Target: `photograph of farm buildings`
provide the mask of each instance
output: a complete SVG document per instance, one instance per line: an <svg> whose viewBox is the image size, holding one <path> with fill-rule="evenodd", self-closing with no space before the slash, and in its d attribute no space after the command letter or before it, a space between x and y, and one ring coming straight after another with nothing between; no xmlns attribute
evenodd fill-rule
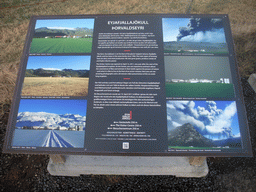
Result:
<svg viewBox="0 0 256 192"><path fill-rule="evenodd" d="M204 56L164 56L165 70L165 79L166 97L170 97L203 98L234 98L234 88L231 75L229 61L228 57Z"/></svg>
<svg viewBox="0 0 256 192"><path fill-rule="evenodd" d="M225 37L225 34L222 19L220 18L162 18L163 26L163 31L164 53L190 53L211 54L228 54L228 49Z"/></svg>
<svg viewBox="0 0 256 192"><path fill-rule="evenodd" d="M28 60L26 71L21 94L23 96L88 96L88 90L90 67L90 56L30 56Z"/></svg>
<svg viewBox="0 0 256 192"><path fill-rule="evenodd" d="M92 45L93 34L94 24L94 19L55 19L51 20L37 20L33 37L30 49L30 53L91 53Z"/></svg>
<svg viewBox="0 0 256 192"><path fill-rule="evenodd" d="M34 99L21 99L18 112L12 144L12 146L20 146L43 147L77 147L81 148L84 146L84 142L86 122L87 100L61 100L57 99L53 100L49 99L48 100Z"/></svg>

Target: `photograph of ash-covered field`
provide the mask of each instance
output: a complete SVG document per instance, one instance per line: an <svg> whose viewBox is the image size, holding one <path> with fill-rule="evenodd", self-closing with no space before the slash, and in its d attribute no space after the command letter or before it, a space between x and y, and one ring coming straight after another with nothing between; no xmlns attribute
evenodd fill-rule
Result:
<svg viewBox="0 0 256 192"><path fill-rule="evenodd" d="M171 100L167 102L167 115L168 137L168 144L169 148L176 149L218 149L216 148L225 149L233 149L242 147L241 142L241 138L238 120L237 110L235 101L175 101Z"/></svg>
<svg viewBox="0 0 256 192"><path fill-rule="evenodd" d="M162 18L163 26L163 31L164 53L190 53L211 54L228 54L228 49L226 41L224 29L223 22L221 18Z"/></svg>
<svg viewBox="0 0 256 192"><path fill-rule="evenodd" d="M93 34L94 24L94 19L54 19L50 20L37 20L35 28L34 35L32 40L30 49L30 53L91 53L92 45Z"/></svg>
<svg viewBox="0 0 256 192"><path fill-rule="evenodd" d="M54 100L46 99L48 100L34 99L21 99L16 123L13 137L12 146L47 147L75 148L80 148L84 147L84 143L86 120L87 100Z"/></svg>
<svg viewBox="0 0 256 192"><path fill-rule="evenodd" d="M28 60L26 71L21 94L24 96L87 96L88 94L89 75L90 69L90 56L30 56Z"/></svg>
<svg viewBox="0 0 256 192"><path fill-rule="evenodd" d="M165 70L165 81L166 97L174 97L197 98L235 98L234 87L231 75L230 66L228 57L210 56L164 56Z"/></svg>

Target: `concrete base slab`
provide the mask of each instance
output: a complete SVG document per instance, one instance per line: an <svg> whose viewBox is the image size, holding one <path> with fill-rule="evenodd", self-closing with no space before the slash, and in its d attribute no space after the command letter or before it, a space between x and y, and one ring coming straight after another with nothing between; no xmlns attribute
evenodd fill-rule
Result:
<svg viewBox="0 0 256 192"><path fill-rule="evenodd" d="M248 80L249 84L251 85L255 92L256 92L256 74L251 74Z"/></svg>
<svg viewBox="0 0 256 192"><path fill-rule="evenodd" d="M208 173L208 168L206 160L204 160L201 166L196 166L190 165L189 161L189 157L155 157L122 156L94 156L72 155L63 156L65 157L65 163L53 163L53 160L50 158L47 169L51 175L58 176L75 176L92 174L109 175L171 175L179 177L205 177Z"/></svg>

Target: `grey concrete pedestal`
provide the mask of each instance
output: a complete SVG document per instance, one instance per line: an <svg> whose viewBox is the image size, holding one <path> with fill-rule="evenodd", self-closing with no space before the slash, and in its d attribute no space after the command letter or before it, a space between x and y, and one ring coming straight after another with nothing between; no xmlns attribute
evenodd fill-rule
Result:
<svg viewBox="0 0 256 192"><path fill-rule="evenodd" d="M171 175L179 177L205 177L208 173L208 167L205 159L201 166L194 166L189 164L189 157L151 157L145 156L141 157L135 156L91 156L73 155L65 156L65 163L53 163L51 157L47 168L50 174L56 176L75 176L92 174L109 175Z"/></svg>

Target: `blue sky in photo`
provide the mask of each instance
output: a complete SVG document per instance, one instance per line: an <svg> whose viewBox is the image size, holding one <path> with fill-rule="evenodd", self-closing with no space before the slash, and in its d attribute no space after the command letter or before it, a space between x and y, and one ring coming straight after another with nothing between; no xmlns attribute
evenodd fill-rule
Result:
<svg viewBox="0 0 256 192"><path fill-rule="evenodd" d="M44 68L61 70L65 69L82 70L89 70L90 68L90 56L29 56L28 62L27 65L27 69L33 69Z"/></svg>
<svg viewBox="0 0 256 192"><path fill-rule="evenodd" d="M20 101L19 112L43 112L59 114L78 114L82 116L86 116L87 104L87 100L70 100L62 99L63 100L53 99L55 100L47 99L22 99Z"/></svg>
<svg viewBox="0 0 256 192"><path fill-rule="evenodd" d="M179 33L179 28L182 27L186 27L189 22L189 19L187 18L164 18L162 19L163 33L163 38L164 42L171 41L177 41L177 36Z"/></svg>
<svg viewBox="0 0 256 192"><path fill-rule="evenodd" d="M85 28L93 29L94 27L94 19L52 19L50 20L37 20L36 24L35 29L43 27L59 29L73 29L78 27L81 28L87 27Z"/></svg>

